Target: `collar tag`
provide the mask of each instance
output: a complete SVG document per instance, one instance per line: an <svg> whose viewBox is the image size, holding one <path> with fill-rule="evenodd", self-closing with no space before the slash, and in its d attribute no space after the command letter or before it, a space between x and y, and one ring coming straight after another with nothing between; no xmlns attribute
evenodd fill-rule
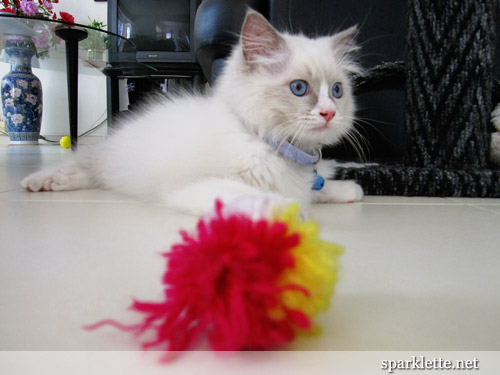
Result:
<svg viewBox="0 0 500 375"><path fill-rule="evenodd" d="M316 150L315 154L310 154L304 151L299 149L285 139L281 141L275 141L267 137L264 139L282 155L288 159L297 163L304 166L316 165L321 159L321 150L319 149ZM320 190L324 187L325 179L317 173L315 166L314 168L314 177L313 184L311 188L313 190Z"/></svg>
<svg viewBox="0 0 500 375"><path fill-rule="evenodd" d="M316 190L316 191L320 190L324 187L325 181L325 179L315 171L314 172L314 179L312 187L311 186L312 190Z"/></svg>

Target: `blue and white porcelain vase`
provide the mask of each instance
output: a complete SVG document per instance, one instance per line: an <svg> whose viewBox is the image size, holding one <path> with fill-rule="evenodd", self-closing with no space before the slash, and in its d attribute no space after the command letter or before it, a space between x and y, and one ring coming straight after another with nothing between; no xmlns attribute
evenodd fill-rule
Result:
<svg viewBox="0 0 500 375"><path fill-rule="evenodd" d="M28 36L7 35L6 40L5 51L12 70L2 78L1 83L2 107L5 121L10 139L10 144L38 144L41 125L43 104L42 95L42 88L40 80L32 73L31 64L32 57L36 54L36 49L32 38Z"/></svg>

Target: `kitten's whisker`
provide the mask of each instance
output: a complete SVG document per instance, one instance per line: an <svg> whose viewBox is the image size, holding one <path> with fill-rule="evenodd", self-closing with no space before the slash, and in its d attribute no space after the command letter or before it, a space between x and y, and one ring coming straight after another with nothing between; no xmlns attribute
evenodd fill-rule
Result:
<svg viewBox="0 0 500 375"><path fill-rule="evenodd" d="M369 142L357 129L353 128L348 133L348 137L351 139L358 155L360 162L367 162L369 159L370 150L372 148Z"/></svg>
<svg viewBox="0 0 500 375"><path fill-rule="evenodd" d="M280 127L275 127L272 131L276 138L280 140L284 138L289 138L291 135L291 130L293 130L295 126L296 121L294 120L288 120L288 121L280 123Z"/></svg>
<svg viewBox="0 0 500 375"><path fill-rule="evenodd" d="M349 129L345 129L342 133L341 143L348 145L352 147L355 152L357 157L360 162L365 162L369 160L365 151L365 147L369 149L371 148L370 144L364 136L358 131L354 128Z"/></svg>
<svg viewBox="0 0 500 375"><path fill-rule="evenodd" d="M373 123L372 125L372 122L385 125L389 125L391 124L390 122L378 120L366 117L348 116L344 116L348 119L349 119L354 122L360 122L364 124L368 125L377 129Z"/></svg>
<svg viewBox="0 0 500 375"><path fill-rule="evenodd" d="M375 131L383 138L388 141L389 141L386 135L376 126L371 122L376 122L380 124L390 125L390 123L388 122L374 120L369 118L365 118L353 117L354 116L349 117L345 116L350 119L354 124L364 128L367 126L374 130Z"/></svg>
<svg viewBox="0 0 500 375"><path fill-rule="evenodd" d="M300 144L300 142L302 135L305 131L306 127L305 124L301 123L299 127L292 138L291 141L292 144ZM299 136L300 134L300 138ZM298 138L298 142L297 140Z"/></svg>

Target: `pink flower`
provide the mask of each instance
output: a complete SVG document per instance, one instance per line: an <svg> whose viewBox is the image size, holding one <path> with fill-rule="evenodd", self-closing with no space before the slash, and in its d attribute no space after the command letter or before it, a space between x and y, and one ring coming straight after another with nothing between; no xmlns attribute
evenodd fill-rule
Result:
<svg viewBox="0 0 500 375"><path fill-rule="evenodd" d="M27 15L33 16L34 15L38 12L38 7L33 1L29 0L22 0L20 3L22 11Z"/></svg>
<svg viewBox="0 0 500 375"><path fill-rule="evenodd" d="M27 96L26 94L25 100L33 105L36 105L38 101L38 100L37 96L36 96L32 94L28 94Z"/></svg>
<svg viewBox="0 0 500 375"><path fill-rule="evenodd" d="M24 116L20 114L16 114L11 117L11 122L12 120L13 124L17 125L22 123L24 119Z"/></svg>
<svg viewBox="0 0 500 375"><path fill-rule="evenodd" d="M10 96L14 98L17 98L21 96L22 92L19 88L15 87L11 88L10 92Z"/></svg>
<svg viewBox="0 0 500 375"><path fill-rule="evenodd" d="M44 48L48 48L50 43L50 35L47 29L46 29L42 26L37 24L32 28L35 32L35 34L32 38L34 42L36 47L39 48L43 49Z"/></svg>
<svg viewBox="0 0 500 375"><path fill-rule="evenodd" d="M53 9L53 5L50 1L44 0L43 0L43 4L45 7L45 8L49 10L49 11Z"/></svg>

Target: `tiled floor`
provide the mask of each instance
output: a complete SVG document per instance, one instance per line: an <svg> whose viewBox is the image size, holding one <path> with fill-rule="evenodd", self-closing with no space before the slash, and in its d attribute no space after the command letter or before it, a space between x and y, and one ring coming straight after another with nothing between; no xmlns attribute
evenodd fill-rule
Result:
<svg viewBox="0 0 500 375"><path fill-rule="evenodd" d="M289 348L296 350L500 350L500 199L366 197L362 203L341 205L322 205L314 208L314 217L319 222L325 237L345 246L346 251L341 260L342 274L330 310L317 319L324 331L321 337L297 339ZM160 254L176 239L178 228L190 228L196 220L192 217L179 215L151 203L140 202L109 191L84 191L57 193L27 193L18 186L21 178L37 168L67 156L68 152L57 146L7 146L7 138L0 137L0 350L137 350L138 342L129 335L108 328L90 333L81 329L82 325L107 317L133 323L137 316L126 309L133 296L148 300L157 299L161 294L160 276L164 265Z"/></svg>

